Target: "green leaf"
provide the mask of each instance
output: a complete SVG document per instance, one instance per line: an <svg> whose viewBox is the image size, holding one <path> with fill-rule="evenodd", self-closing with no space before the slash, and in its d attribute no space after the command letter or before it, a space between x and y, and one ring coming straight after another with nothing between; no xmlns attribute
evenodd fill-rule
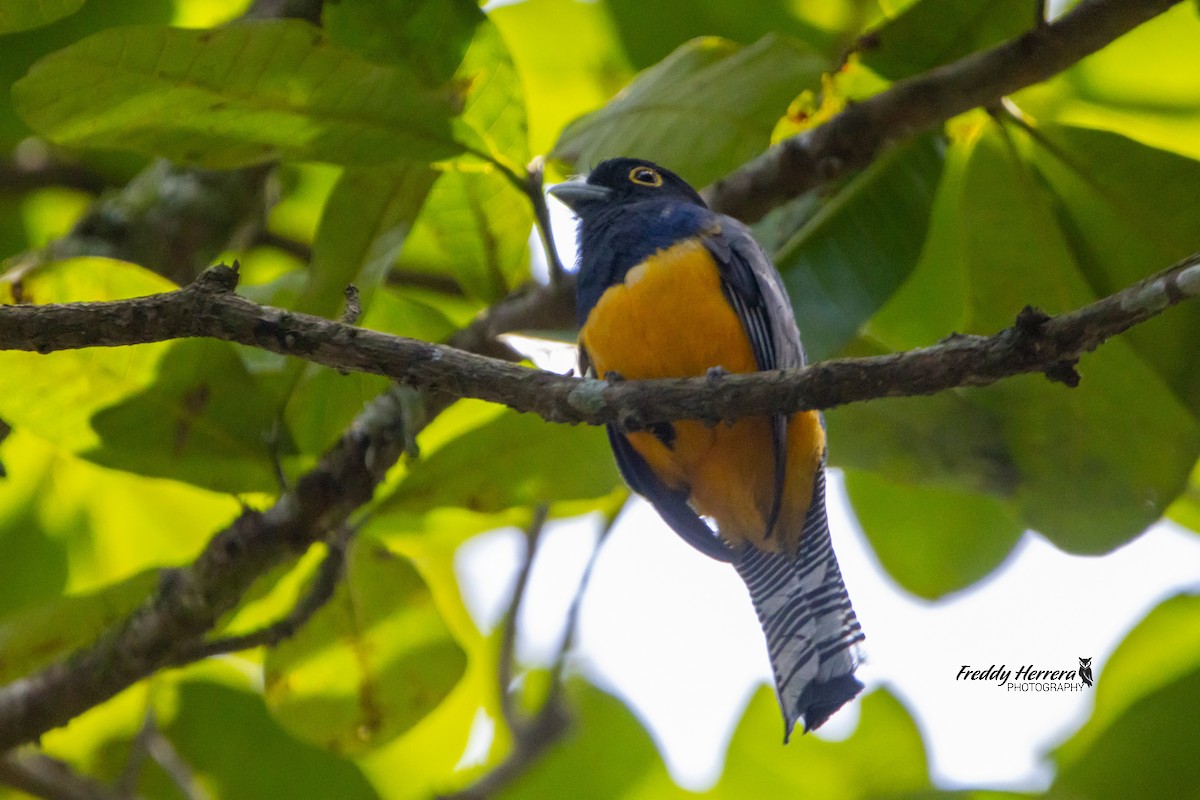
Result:
<svg viewBox="0 0 1200 800"><path fill-rule="evenodd" d="M27 206L24 198L10 195L0 197L0 253L18 253L27 251L34 246L34 237L40 235L43 231L30 231L24 219L22 212Z"/></svg>
<svg viewBox="0 0 1200 800"><path fill-rule="evenodd" d="M1011 498L1021 478L1005 440L1004 413L986 408L971 391L957 390L926 397L889 398L832 409L825 414L829 431L831 463L837 466L872 472L900 483L931 485L987 493L999 498ZM877 350L853 355L878 355Z"/></svg>
<svg viewBox="0 0 1200 800"><path fill-rule="evenodd" d="M158 580L158 571L146 571L99 590L75 596L61 597L0 617L0 683L8 683L32 672L92 641L130 613L150 595Z"/></svg>
<svg viewBox="0 0 1200 800"><path fill-rule="evenodd" d="M504 41L494 25L472 0L380 0L369 2L333 4L325 8L324 20L332 38L379 63L403 65L414 71L428 87L451 86L466 96L461 121L472 130L491 160L520 175L529 158L521 86Z"/></svg>
<svg viewBox="0 0 1200 800"><path fill-rule="evenodd" d="M989 574L1008 557L1024 532L1024 527L1014 518L1011 508L1000 500L980 494L955 489L898 483L868 473L846 471L846 486L860 526L884 569L905 589L924 599L934 600L967 587Z"/></svg>
<svg viewBox="0 0 1200 800"><path fill-rule="evenodd" d="M464 749L487 730L481 723L500 719L497 676L499 633L482 636L462 598L456 568L459 546L472 535L506 526L528 526L530 517L528 510L519 510L497 515L479 515L450 507L417 514L397 513L382 515L373 513L365 532L416 564L430 591L433 603L458 643L467 651L467 671L446 698L405 735L357 758L383 796L393 800L422 800L463 787L495 761L492 756L509 742L504 725L496 724L488 757L464 763Z"/></svg>
<svg viewBox="0 0 1200 800"><path fill-rule="evenodd" d="M1200 72L1195 67L1194 43L1200 35L1200 16L1191 4L1179 3L1119 38L1044 84L1035 85L1015 95L1015 102L1036 119L1118 132L1154 147L1173 151L1194 158L1200 158Z"/></svg>
<svg viewBox="0 0 1200 800"><path fill-rule="evenodd" d="M69 514L56 525L46 518L42 497L52 476L54 458L47 446L21 431L8 431L0 443L0 527L0 550L6 554L10 564L20 565L21 580L0 580L0 614L8 614L18 609L62 597L69 574L69 550L64 537L54 535L84 522ZM0 666L5 659L0 655Z"/></svg>
<svg viewBox="0 0 1200 800"><path fill-rule="evenodd" d="M961 140L965 138L957 131L952 131L955 136L944 150L941 177L933 197L924 244L918 260L905 280L863 327L864 335L892 351L932 345L950 333L963 330L966 324L969 285L964 264L966 256L965 235L959 219L959 210L964 191L963 182L973 149Z"/></svg>
<svg viewBox="0 0 1200 800"><path fill-rule="evenodd" d="M296 736L339 753L360 753L382 745L410 729L443 701L463 675L467 659L432 602L429 588L411 563L372 537L360 535L349 552L347 571L332 600L315 615L296 636L268 652L265 668L266 696L271 709L282 725Z"/></svg>
<svg viewBox="0 0 1200 800"><path fill-rule="evenodd" d="M358 373L344 375L332 369L311 365L305 369L288 398L284 416L287 428L299 453L313 455L321 454L338 439L352 421L371 400L384 392L390 383L386 378Z"/></svg>
<svg viewBox="0 0 1200 800"><path fill-rule="evenodd" d="M343 168L332 165L316 163L285 163L275 170L274 179L278 181L280 196L268 211L267 221L270 231L284 237L298 242L311 244L315 239L326 201L343 173ZM243 279L238 288L245 288Z"/></svg>
<svg viewBox="0 0 1200 800"><path fill-rule="evenodd" d="M1040 126L1030 145L1030 160L1057 196L1057 217L1085 280L1097 296L1108 295L1174 263L1200 248L1195 209L1200 208L1200 162L1143 145L1115 133L1055 125ZM1135 351L1171 388L1178 400L1200 418L1200 360L1193 357L1189 344L1200 340L1200 305L1188 302L1122 335Z"/></svg>
<svg viewBox="0 0 1200 800"><path fill-rule="evenodd" d="M850 181L809 216L799 221L788 220L785 213L762 221L756 230L769 232L763 239L781 241L773 257L790 295L807 352L812 360L828 358L839 350L908 277L918 260L942 168L942 143L935 137L925 137L888 153Z"/></svg>
<svg viewBox="0 0 1200 800"><path fill-rule="evenodd" d="M5 35L0 52L0 85L10 87L27 72L33 63L47 54L71 44L93 33L114 26L135 23L171 23L176 10L172 0L89 0L75 13L48 26ZM11 102L0 103L0 150L7 154L19 143L32 133L17 113ZM115 167L110 159L101 164L89 159L89 165L101 167L107 174ZM127 160L115 171L118 176L127 170L135 170L139 167ZM34 4L28 0L9 0L13 5L26 6Z"/></svg>
<svg viewBox="0 0 1200 800"><path fill-rule="evenodd" d="M0 35L26 30L43 26L74 13L83 6L85 0L0 0Z"/></svg>
<svg viewBox="0 0 1200 800"><path fill-rule="evenodd" d="M404 163L374 168L350 167L343 172L326 201L314 243L308 282L296 303L296 310L325 317L333 316L344 304L343 290L350 284L357 286L361 308L367 309L377 288L383 281L396 258L438 174L426 165Z"/></svg>
<svg viewBox="0 0 1200 800"><path fill-rule="evenodd" d="M402 248L438 173L423 164L402 163L371 168L349 167L342 172L325 201L304 288L290 306L303 312L331 318L345 305L344 289L352 283L358 290L359 306L367 316L376 296ZM333 370L297 362L295 382L286 402L285 418L301 452L315 454L327 447L371 398L385 390L387 380L363 374L341 375ZM365 318L359 323L372 327Z"/></svg>
<svg viewBox="0 0 1200 800"><path fill-rule="evenodd" d="M603 430L596 427L554 425L533 415L505 412L501 416L452 440L427 457L416 462L383 506L387 508L423 509L456 506L478 512L494 512L517 506L528 506L564 500L595 499L607 496L621 484Z"/></svg>
<svg viewBox="0 0 1200 800"><path fill-rule="evenodd" d="M564 3L559 0L526 0L519 3L493 4L488 13L510 49L525 92L532 152L540 153L550 150L563 127L573 119L600 106L625 84L633 72L618 42L605 3ZM546 46L553 41L570 43L566 46Z"/></svg>
<svg viewBox="0 0 1200 800"><path fill-rule="evenodd" d="M1101 669L1096 669L1095 704L1092 715L1078 732L1055 750L1055 759L1064 766L1087 759L1087 754L1108 731L1122 726L1126 715L1138 705L1166 687L1191 675L1200 674L1200 594L1179 594L1160 603L1127 635ZM1175 727L1161 728L1163 737L1179 733ZM1154 735L1144 730L1153 742Z"/></svg>
<svg viewBox="0 0 1200 800"><path fill-rule="evenodd" d="M866 13L861 9L853 11L832 3L800 4L786 0L756 0L751 14L745 5L727 0L692 0L683 14L677 6L667 3L647 3L636 0L608 0L603 4L608 8L624 49L632 63L638 68L648 67L668 56L671 50L691 39L702 36L719 36L743 44L751 43L771 32L790 35L829 52L840 45L829 27L840 27L844 20ZM814 12L813 6L820 6L817 16L825 16L827 25L819 25L805 17Z"/></svg>
<svg viewBox="0 0 1200 800"><path fill-rule="evenodd" d="M499 32L490 21L483 20L459 71L460 80L467 82L468 92L462 119L485 145L492 160L517 176L523 176L530 156L525 106L519 78L504 41Z"/></svg>
<svg viewBox="0 0 1200 800"><path fill-rule="evenodd" d="M829 411L830 455L834 464L874 473L853 483L853 500L887 569L903 586L925 597L955 589L1003 559L1020 527L1034 527L1071 552L1104 553L1143 531L1180 492L1196 460L1200 440L1188 393L1192 374L1193 309L1153 323L1143 345L1133 335L1114 340L1081 361L1082 385L1071 392L1038 376L1017 377L985 390L963 390L920 399L891 399ZM1188 212L1199 203L1187 181L1173 182L1169 175L1189 175L1196 164L1106 133L1049 126L1035 140L1004 139L983 120L962 129L949 151L923 252L911 275L867 325L854 354L871 354L928 345L953 332L991 333L1008 326L1026 303L1055 312L1076 308L1166 265L1188 249ZM909 537L887 537L888 529L906 530L919 541L962 525L992 532L988 537L968 537L979 552L951 554L963 539L936 548L949 560L933 569L902 549ZM946 525L928 526L933 500L943 491L954 509ZM1127 187L1145 180L1146 208L1128 208ZM1151 185L1167 185L1160 203ZM1128 403L1131 386L1137 386L1138 403ZM993 498L962 496L962 490Z"/></svg>
<svg viewBox="0 0 1200 800"><path fill-rule="evenodd" d="M461 0L370 0L365 2L331 4L322 9L322 25L334 41L374 62L407 66L426 85L432 87L448 83L458 70L479 24L485 18L477 5Z"/></svg>
<svg viewBox="0 0 1200 800"><path fill-rule="evenodd" d="M794 96L803 88L818 89L825 61L804 46L786 38L770 35L745 48L714 36L693 40L641 74L607 105L566 127L551 155L583 172L608 157L637 156L663 163L697 186L711 182L768 147L772 130Z"/></svg>
<svg viewBox="0 0 1200 800"><path fill-rule="evenodd" d="M667 791L652 796L664 799L686 795L666 778L666 770L648 732L620 700L581 680L568 680L564 693L575 718L566 735L537 760L509 787L499 793L498 797L508 800L570 796L576 800L604 800L631 796L648 781Z"/></svg>
<svg viewBox="0 0 1200 800"><path fill-rule="evenodd" d="M271 395L249 374L231 344L207 340L191 339L174 342L160 363L155 382L145 390L94 413L91 424L101 440L98 446L82 451L83 456L99 464L151 476L169 477L219 491L237 492L278 490L273 462L272 439L276 453L291 451L286 435L278 431L278 412Z"/></svg>
<svg viewBox="0 0 1200 800"><path fill-rule="evenodd" d="M210 493L185 484L142 477L105 469L72 456L21 428L5 439L1 452L9 475L0 482L0 538L6 539L21 577L9 591L8 597L27 607L63 596L93 592L151 568L177 565L192 559L213 534L238 514L239 504L229 495ZM27 560L16 561L19 544Z"/></svg>
<svg viewBox="0 0 1200 800"><path fill-rule="evenodd" d="M380 292L361 323L363 327L410 338L433 342L443 341L467 323L479 310L478 304L466 300L456 304L448 298L439 297L437 305L412 297L413 292L404 290L386 290Z"/></svg>
<svg viewBox="0 0 1200 800"><path fill-rule="evenodd" d="M904 589L924 598L935 598L964 588L987 574L1004 560L1024 531L1012 501L1021 477L1009 451L1002 415L983 406L972 393L959 390L922 398L891 398L832 409L826 415L829 432L831 463L846 469L847 486L856 515L884 568Z"/></svg>
<svg viewBox="0 0 1200 800"><path fill-rule="evenodd" d="M13 88L14 102L28 125L59 144L76 147L120 148L221 169L284 158L366 165L395 160L427 161L460 155L475 141L470 129L455 120L464 99L459 93L426 89L408 70L372 64L326 40L316 28L295 20L272 20L199 31L144 25L107 30L41 59Z"/></svg>
<svg viewBox="0 0 1200 800"><path fill-rule="evenodd" d="M1015 377L979 393L977 399L1005 421L1005 437L1021 479L1015 497L1022 521L1070 552L1101 553L1123 544L1153 522L1182 489L1200 451L1200 427L1167 386L1122 340L1113 340L1081 362L1082 386L1071 392L1038 376ZM1056 313L1082 306L1094 298L1054 218L1048 197L1015 146L990 129L977 141L965 174L960 220L963 229L968 279L968 325L971 332L993 332L1009 324L1026 303ZM1138 403L1128 403L1131 386L1138 387Z"/></svg>
<svg viewBox="0 0 1200 800"><path fill-rule="evenodd" d="M100 445L100 439L90 424L94 413L142 391L154 381L158 361L171 346L167 342L128 347L86 349L45 354L12 351L0 352L0 417L15 427L26 429L72 452L82 452ZM18 293L24 302L36 304L116 300L168 291L177 288L167 280L135 265L101 258L78 258L46 265L22 276L8 275L8 282L0 281L0 303L13 303Z"/></svg>
<svg viewBox="0 0 1200 800"><path fill-rule="evenodd" d="M1184 491L1167 510L1166 515L1175 522L1195 532L1200 533L1200 464L1195 468Z"/></svg>
<svg viewBox="0 0 1200 800"><path fill-rule="evenodd" d="M792 744L784 757L781 748L783 726L773 691L764 685L755 693L730 742L724 773L708 798L782 797L808 797L843 800L914 793L930 788L925 749L918 728L904 706L886 689L875 690L861 699L861 717L853 735L842 741L828 741L809 736Z"/></svg>
<svg viewBox="0 0 1200 800"><path fill-rule="evenodd" d="M166 697L158 703L163 733L185 763L195 770L198 782L209 790L209 796L230 800L258 800L265 797L368 799L378 796L355 763L331 753L327 749L294 739L265 710L262 698L234 668L222 665L217 677L192 677L179 681L168 703ZM172 796L175 790L168 775L150 770L142 787L146 797Z"/></svg>
<svg viewBox="0 0 1200 800"><path fill-rule="evenodd" d="M1050 790L1053 796L1091 798L1095 800L1115 800L1137 796L1149 800L1172 800L1193 795L1200 784L1200 761L1196 757L1196 743L1200 728L1200 669L1195 670L1150 694L1128 709L1075 760L1062 766Z"/></svg>
<svg viewBox="0 0 1200 800"><path fill-rule="evenodd" d="M864 64L885 77L896 80L925 71L958 59L972 52L984 49L1033 29L1041 21L1038 14L1043 5L1035 0L993 0L984 4L973 0L922 0L908 6L898 15L867 34L871 44L864 48L862 59Z"/></svg>
<svg viewBox="0 0 1200 800"><path fill-rule="evenodd" d="M495 301L529 278L529 238L534 222L528 198L498 171L470 171L452 169L443 174L434 185L400 254L397 269L400 274L409 271L425 275L445 275L451 277L471 299L484 302Z"/></svg>

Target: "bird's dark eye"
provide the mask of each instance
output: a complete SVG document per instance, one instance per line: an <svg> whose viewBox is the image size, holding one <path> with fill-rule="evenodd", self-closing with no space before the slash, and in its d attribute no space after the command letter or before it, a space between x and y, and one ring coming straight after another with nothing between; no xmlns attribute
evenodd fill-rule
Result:
<svg viewBox="0 0 1200 800"><path fill-rule="evenodd" d="M654 187L659 187L664 183L661 174L657 171L649 167L641 166L633 168L629 174L629 178L633 183L645 186Z"/></svg>

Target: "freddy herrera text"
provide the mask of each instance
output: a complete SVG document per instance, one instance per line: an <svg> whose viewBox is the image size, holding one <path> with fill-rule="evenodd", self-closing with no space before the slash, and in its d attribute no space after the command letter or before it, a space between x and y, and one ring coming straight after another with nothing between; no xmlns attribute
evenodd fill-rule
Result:
<svg viewBox="0 0 1200 800"><path fill-rule="evenodd" d="M1010 691L1079 691L1087 685L1080 681L1076 669L1043 669L1031 664L1019 667L1015 672L1004 665L992 665L986 668L974 668L970 665L961 665L955 680L966 681L985 681L994 682Z"/></svg>

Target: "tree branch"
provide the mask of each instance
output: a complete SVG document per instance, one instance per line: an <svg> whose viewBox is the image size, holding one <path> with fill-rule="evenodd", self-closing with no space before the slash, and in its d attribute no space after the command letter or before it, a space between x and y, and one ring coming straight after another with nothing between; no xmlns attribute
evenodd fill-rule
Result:
<svg viewBox="0 0 1200 800"><path fill-rule="evenodd" d="M0 194L16 195L44 187L67 187L95 195L100 193L110 185L103 175L80 164L54 160L49 157L48 150L43 150L31 158L16 158L0 162Z"/></svg>
<svg viewBox="0 0 1200 800"><path fill-rule="evenodd" d="M13 752L0 755L0 784L5 784L25 793L50 800L122 800L121 796L98 782L78 774L66 763L37 752Z"/></svg>
<svg viewBox="0 0 1200 800"><path fill-rule="evenodd" d="M504 720L516 738L520 739L524 728L527 723L516 707L512 684L515 659L518 620L548 515L549 509L545 504L534 508L533 516L525 531L526 552L524 561L518 573L508 608L504 617L497 671L499 703Z"/></svg>
<svg viewBox="0 0 1200 800"><path fill-rule="evenodd" d="M1200 295L1200 253L1167 270L1077 310L1052 317L1027 307L1012 326L992 336L953 335L935 346L870 358L830 360L796 370L645 381L609 382L572 378L470 353L455 347L406 339L254 303L233 293L237 271L223 266L210 269L197 282L180 291L116 302L0 307L0 350L52 351L97 346L119 346L189 337L211 337L298 357L336 369L382 375L407 385L456 397L472 397L535 413L552 422L600 424L616 423L632 431L654 422L693 418L714 422L747 416L830 408L873 398L924 395L962 386L982 386L1013 375L1038 372L1073 386L1078 380L1072 364L1104 341L1186 299Z"/></svg>
<svg viewBox="0 0 1200 800"><path fill-rule="evenodd" d="M988 50L975 53L949 64L898 82L884 92L854 104L823 125L784 141L701 192L713 209L749 222L756 221L775 207L815 187L870 164L886 146L932 128L973 108L991 105L1010 93L1051 77L1180 2L1176 0L1084 0L1062 17Z"/></svg>
<svg viewBox="0 0 1200 800"><path fill-rule="evenodd" d="M305 593L285 616L261 628L246 633L214 639L198 641L190 648L183 648L178 659L186 663L217 655L237 652L261 646L272 647L294 636L307 621L333 598L338 584L344 575L346 551L357 529L349 525L342 525L326 539L328 550Z"/></svg>
<svg viewBox="0 0 1200 800"><path fill-rule="evenodd" d="M196 779L194 771L159 727L153 703L149 703L141 728L134 740L125 772L119 784L120 797L133 798L136 794L136 789L147 756L153 760L167 776L185 800L208 800L212 796Z"/></svg>
<svg viewBox="0 0 1200 800"><path fill-rule="evenodd" d="M195 655L195 643L213 627L222 615L234 608L254 581L272 567L303 551L323 534L344 524L348 516L371 498L374 490L407 444L403 390L399 386L372 402L314 468L265 512L247 510L227 528L216 535L192 564L176 570L164 570L158 590L135 613L75 654L0 689L0 752L34 739L160 669L184 663Z"/></svg>

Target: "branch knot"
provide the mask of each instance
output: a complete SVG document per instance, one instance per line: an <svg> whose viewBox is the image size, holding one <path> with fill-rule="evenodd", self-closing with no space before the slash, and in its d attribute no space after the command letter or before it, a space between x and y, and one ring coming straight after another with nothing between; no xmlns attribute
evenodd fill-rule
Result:
<svg viewBox="0 0 1200 800"><path fill-rule="evenodd" d="M200 274L193 285L197 290L213 294L232 294L238 285L240 264L235 260L232 267L222 263L211 267Z"/></svg>

